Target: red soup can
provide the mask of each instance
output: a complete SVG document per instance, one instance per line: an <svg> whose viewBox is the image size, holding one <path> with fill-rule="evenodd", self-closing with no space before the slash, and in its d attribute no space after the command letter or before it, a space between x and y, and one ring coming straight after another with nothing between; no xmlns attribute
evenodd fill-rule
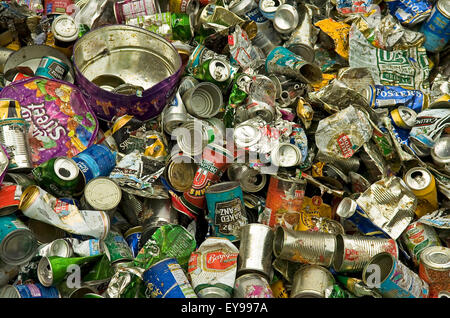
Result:
<svg viewBox="0 0 450 318"><path fill-rule="evenodd" d="M20 202L20 198L22 194L22 187L19 185L7 184L3 184L0 189L0 216L4 216L7 215L12 214L17 211Z"/></svg>

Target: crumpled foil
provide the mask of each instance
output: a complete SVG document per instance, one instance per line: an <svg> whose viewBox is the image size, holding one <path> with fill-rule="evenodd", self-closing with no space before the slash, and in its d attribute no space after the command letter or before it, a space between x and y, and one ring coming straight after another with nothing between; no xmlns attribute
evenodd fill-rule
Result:
<svg viewBox="0 0 450 318"><path fill-rule="evenodd" d="M120 298L123 293L127 290L137 277L138 279L142 280L142 276L145 271L146 270L138 267L132 267L118 266L115 273L111 279L107 288L104 295L109 298Z"/></svg>
<svg viewBox="0 0 450 318"><path fill-rule="evenodd" d="M443 229L450 229L450 209L448 208L443 208L435 211L431 213L429 213L425 215L418 220L420 223L429 225L436 228Z"/></svg>
<svg viewBox="0 0 450 318"><path fill-rule="evenodd" d="M380 180L371 185L356 201L361 208L372 222L381 229L393 239L397 239L412 221L415 215L415 210L417 206L417 199L413 192L407 188L406 184L399 177L391 176Z"/></svg>

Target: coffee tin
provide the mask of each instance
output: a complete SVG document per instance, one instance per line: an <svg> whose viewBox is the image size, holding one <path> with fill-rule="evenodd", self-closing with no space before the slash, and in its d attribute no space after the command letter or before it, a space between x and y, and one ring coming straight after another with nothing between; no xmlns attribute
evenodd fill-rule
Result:
<svg viewBox="0 0 450 318"><path fill-rule="evenodd" d="M62 298L57 288L53 286L45 287L39 283L34 284L16 285L7 285L0 289L0 298Z"/></svg>
<svg viewBox="0 0 450 318"><path fill-rule="evenodd" d="M239 240L241 227L247 224L247 220L242 190L238 182L229 181L231 182L224 182L209 186L206 191L205 194L208 210L208 218L210 222L214 227L214 236L225 237L233 241Z"/></svg>
<svg viewBox="0 0 450 318"><path fill-rule="evenodd" d="M23 222L19 220L15 214L3 216L0 217L0 257L3 262L12 265L19 265L28 262L34 255L38 246L35 238L31 231L26 226Z"/></svg>
<svg viewBox="0 0 450 318"><path fill-rule="evenodd" d="M12 172L15 171L30 171L33 167L27 134L28 130L26 122L23 118L9 118L0 120L0 144L4 147L9 156L9 160L8 171Z"/></svg>
<svg viewBox="0 0 450 318"><path fill-rule="evenodd" d="M306 265L297 270L294 276L290 298L328 298L332 291L335 281L333 276L330 271L325 268L321 266L315 265Z"/></svg>
<svg viewBox="0 0 450 318"><path fill-rule="evenodd" d="M144 272L143 279L147 287L146 296L153 298L198 298L183 270L174 258L167 258L154 264Z"/></svg>
<svg viewBox="0 0 450 318"><path fill-rule="evenodd" d="M68 65L63 61L57 58L50 56L42 57L41 61L37 69L36 68L35 76L39 76L47 78L52 79L64 80L70 69Z"/></svg>
<svg viewBox="0 0 450 318"><path fill-rule="evenodd" d="M274 296L269 283L266 278L262 275L255 273L250 273L242 275L236 278L234 288L233 298L274 298Z"/></svg>
<svg viewBox="0 0 450 318"><path fill-rule="evenodd" d="M430 291L429 298L439 298L439 294L443 291L450 292L450 248L439 246L431 246L424 249L421 254L419 269L419 276L430 285Z"/></svg>
<svg viewBox="0 0 450 318"><path fill-rule="evenodd" d="M362 274L363 281L366 285L371 286L373 285L378 292L384 297L389 298L427 298L429 293L429 285L424 281L417 274L402 263L389 253L383 252L374 256L365 267ZM377 277L376 273L381 275Z"/></svg>
<svg viewBox="0 0 450 318"><path fill-rule="evenodd" d="M94 144L72 158L77 164L81 171L84 176L86 184L91 180L97 177L102 176L108 176L116 165L116 152L111 151L109 148L103 145Z"/></svg>
<svg viewBox="0 0 450 318"><path fill-rule="evenodd" d="M401 235L401 238L405 244L412 259L416 266L418 266L420 261L421 254L427 247L436 246L441 246L441 243L435 229L431 226L416 221L410 224Z"/></svg>

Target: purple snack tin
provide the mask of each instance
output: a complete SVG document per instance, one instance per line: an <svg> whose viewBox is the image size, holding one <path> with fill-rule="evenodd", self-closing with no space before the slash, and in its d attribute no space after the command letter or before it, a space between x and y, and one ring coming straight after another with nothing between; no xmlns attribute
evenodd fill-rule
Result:
<svg viewBox="0 0 450 318"><path fill-rule="evenodd" d="M98 28L87 33L74 44L73 58L76 80L85 95L86 99L98 118L109 121L115 116L121 116L125 114L133 115L140 120L147 120L155 117L160 114L166 105L173 99L182 69L182 61L178 52L175 47L162 37L145 29L126 25L109 25Z"/></svg>

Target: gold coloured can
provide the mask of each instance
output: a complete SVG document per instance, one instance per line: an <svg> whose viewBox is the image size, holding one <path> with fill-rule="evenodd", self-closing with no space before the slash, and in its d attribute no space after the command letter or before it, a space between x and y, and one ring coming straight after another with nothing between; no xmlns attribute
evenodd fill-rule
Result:
<svg viewBox="0 0 450 318"><path fill-rule="evenodd" d="M404 177L405 182L415 195L418 200L417 209L416 207L415 213L419 218L438 209L439 207L437 196L436 182L434 177L427 169L420 167L416 167L407 171Z"/></svg>

